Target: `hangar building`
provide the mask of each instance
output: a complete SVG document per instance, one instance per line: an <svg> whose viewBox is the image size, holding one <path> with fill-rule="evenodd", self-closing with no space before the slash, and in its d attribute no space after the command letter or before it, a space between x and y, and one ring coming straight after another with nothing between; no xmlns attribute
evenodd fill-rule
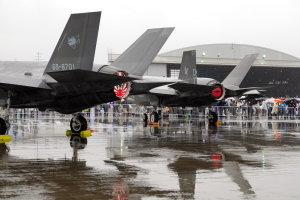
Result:
<svg viewBox="0 0 300 200"><path fill-rule="evenodd" d="M239 87L273 86L262 93L269 97L296 97L300 95L300 59L294 56L275 50L257 46L238 44L208 44L206 45L201 45L188 47L175 50L159 54L154 60L145 75L153 76L178 77L183 51L196 50L196 58L198 77L207 77L215 79L222 83L224 79L245 55L250 54L259 53L258 57ZM115 61L119 54L109 54L109 63Z"/></svg>

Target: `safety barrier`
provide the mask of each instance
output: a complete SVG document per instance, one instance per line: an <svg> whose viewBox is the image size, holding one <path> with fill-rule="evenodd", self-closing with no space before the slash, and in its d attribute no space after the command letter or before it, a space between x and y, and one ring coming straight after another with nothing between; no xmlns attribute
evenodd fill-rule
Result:
<svg viewBox="0 0 300 200"><path fill-rule="evenodd" d="M274 107L267 107L267 109L264 109L258 106L242 106L238 107L234 106L216 106L209 108L218 114L218 116L236 117L239 116L247 117L254 116L265 116L288 117L300 117L300 106L295 107L278 107L277 111L272 109ZM114 116L118 117L122 116L131 117L141 117L144 112L149 114L156 110L153 106L140 106L132 104L103 104L96 107L86 110L82 111L82 113L87 119L91 116ZM73 116L70 114L62 114L52 111L46 111L42 112L37 109L17 109L11 108L9 111L10 115L10 119L28 119L45 120L49 119L54 120L69 120ZM162 110L163 117L171 119L177 119L180 117L206 117L208 114L208 108L201 107L199 108L188 108L175 107Z"/></svg>
<svg viewBox="0 0 300 200"><path fill-rule="evenodd" d="M213 111L217 113L220 116L243 116L247 117L254 116L269 116L269 117L273 116L280 117L300 117L300 106L294 107L275 107L274 110L272 106L271 106L264 108L260 106L239 106L241 107L233 106L215 106L214 108L213 106Z"/></svg>

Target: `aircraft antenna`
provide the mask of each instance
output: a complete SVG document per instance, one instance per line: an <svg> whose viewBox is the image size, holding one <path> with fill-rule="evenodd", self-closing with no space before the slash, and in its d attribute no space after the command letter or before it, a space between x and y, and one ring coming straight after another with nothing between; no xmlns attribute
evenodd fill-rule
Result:
<svg viewBox="0 0 300 200"><path fill-rule="evenodd" d="M112 49L108 49L108 60L111 65L112 62Z"/></svg>
<svg viewBox="0 0 300 200"><path fill-rule="evenodd" d="M39 61L38 62L44 59L41 59L41 54L43 53L37 52L37 56L34 56L37 58L35 60Z"/></svg>

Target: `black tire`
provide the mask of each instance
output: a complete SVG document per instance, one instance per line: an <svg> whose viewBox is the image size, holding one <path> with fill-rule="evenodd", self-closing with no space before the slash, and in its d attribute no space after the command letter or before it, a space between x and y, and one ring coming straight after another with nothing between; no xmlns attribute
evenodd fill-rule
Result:
<svg viewBox="0 0 300 200"><path fill-rule="evenodd" d="M79 133L84 130L87 130L87 120L81 115L80 114L77 118L77 120L73 121L73 117L70 122L70 127L73 133Z"/></svg>
<svg viewBox="0 0 300 200"><path fill-rule="evenodd" d="M2 118L0 118L0 135L5 135L7 130L7 128L5 120Z"/></svg>
<svg viewBox="0 0 300 200"><path fill-rule="evenodd" d="M147 113L143 113L142 117L143 121L148 121L148 117Z"/></svg>
<svg viewBox="0 0 300 200"><path fill-rule="evenodd" d="M158 113L156 112L152 112L150 116L150 122L154 123L157 122L158 122Z"/></svg>
<svg viewBox="0 0 300 200"><path fill-rule="evenodd" d="M210 125L215 125L215 124L218 120L218 116L216 112L214 112L210 111L209 113L208 120Z"/></svg>

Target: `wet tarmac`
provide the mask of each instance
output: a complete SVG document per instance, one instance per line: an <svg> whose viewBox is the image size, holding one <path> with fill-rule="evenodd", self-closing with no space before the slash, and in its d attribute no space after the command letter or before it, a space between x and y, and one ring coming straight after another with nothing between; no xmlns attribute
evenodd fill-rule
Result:
<svg viewBox="0 0 300 200"><path fill-rule="evenodd" d="M0 199L54 199L58 200L73 199L230 199L286 199L300 199L299 181L300 175L300 120L280 120L260 118L247 119L233 118L221 118L222 125L210 127L205 123L205 119L180 119L172 121L166 120L162 121L159 127L145 125L139 117L102 117L91 120L90 127L93 132L92 136L86 139L82 139L74 137L72 141L65 134L69 126L69 119L63 118L33 120L14 120L9 133L12 137L12 142L0 145Z"/></svg>

